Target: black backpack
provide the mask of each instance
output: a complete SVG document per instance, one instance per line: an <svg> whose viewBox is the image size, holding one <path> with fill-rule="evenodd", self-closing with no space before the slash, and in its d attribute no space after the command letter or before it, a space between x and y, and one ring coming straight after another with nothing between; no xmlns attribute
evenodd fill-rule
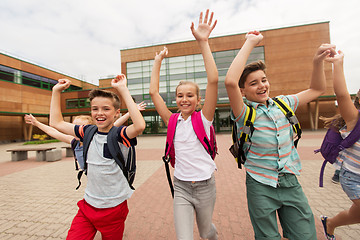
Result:
<svg viewBox="0 0 360 240"><path fill-rule="evenodd" d="M119 166L128 182L131 189L135 189L132 184L133 184L135 178L136 168L136 156L135 147L133 146L128 147L118 141L118 127L113 126L110 130L107 135L107 145L111 155ZM80 181L82 174L87 172L87 154L90 143L94 135L98 129L96 125L92 125L87 127L84 134L83 143L84 168L78 174L78 178L79 184L76 189L80 187L81 183Z"/></svg>

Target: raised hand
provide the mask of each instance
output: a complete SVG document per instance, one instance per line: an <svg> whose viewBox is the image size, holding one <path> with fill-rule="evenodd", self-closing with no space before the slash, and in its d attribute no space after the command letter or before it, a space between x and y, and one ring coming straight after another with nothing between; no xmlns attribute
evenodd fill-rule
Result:
<svg viewBox="0 0 360 240"><path fill-rule="evenodd" d="M137 105L138 110L141 111L145 110L147 104L143 101L138 104Z"/></svg>
<svg viewBox="0 0 360 240"><path fill-rule="evenodd" d="M333 56L330 54L331 55L326 58L325 57L325 61L332 63L338 63L336 62L342 63L344 58L344 54L340 49L335 56L334 54Z"/></svg>
<svg viewBox="0 0 360 240"><path fill-rule="evenodd" d="M53 91L62 91L66 89L71 85L71 81L67 79L59 79L57 84L53 87Z"/></svg>
<svg viewBox="0 0 360 240"><path fill-rule="evenodd" d="M118 87L127 87L127 79L125 75L123 74L119 74L121 75L117 75L113 80L112 78L111 85L111 86L115 88Z"/></svg>
<svg viewBox="0 0 360 240"><path fill-rule="evenodd" d="M207 41L210 35L210 34L215 27L217 22L217 20L214 21L213 25L211 25L213 20L213 13L212 11L209 18L209 10L208 8L205 14L205 18L203 20L203 12L200 13L199 21L199 25L197 29L194 28L194 24L192 21L191 28L190 26L192 33L197 41Z"/></svg>
<svg viewBox="0 0 360 240"><path fill-rule="evenodd" d="M258 31L251 31L247 33L245 37L246 40L251 41L256 45L261 42L262 38L263 40L263 35Z"/></svg>
<svg viewBox="0 0 360 240"><path fill-rule="evenodd" d="M168 53L168 50L165 46L164 49L160 52L158 53L157 51L155 57L155 61L159 61L161 62Z"/></svg>
<svg viewBox="0 0 360 240"><path fill-rule="evenodd" d="M31 114L26 114L24 117L25 122L28 124L34 125L35 126L37 122L37 119Z"/></svg>
<svg viewBox="0 0 360 240"><path fill-rule="evenodd" d="M334 57L336 54L336 46L332 44L322 44L318 49L315 54L314 59L314 61L324 61L325 59Z"/></svg>

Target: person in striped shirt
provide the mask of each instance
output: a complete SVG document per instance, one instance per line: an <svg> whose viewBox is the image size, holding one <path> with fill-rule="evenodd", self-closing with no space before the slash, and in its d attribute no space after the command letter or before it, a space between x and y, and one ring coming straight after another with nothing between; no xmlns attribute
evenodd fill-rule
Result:
<svg viewBox="0 0 360 240"><path fill-rule="evenodd" d="M339 153L336 164L340 165L340 173L339 177L341 186L352 202L352 206L347 210L339 212L336 216L332 217L320 216L323 225L326 238L331 240L335 239L334 231L337 227L352 224L360 223L360 138L352 147L345 149ZM333 64L333 84L334 90L338 104L340 115L336 115L332 118L326 119L325 126L331 126L338 130L343 138L346 138L354 128L359 119L359 111L360 107L359 103L359 91L353 104L347 88L343 68L343 62L344 54L338 50L338 54L326 60Z"/></svg>
<svg viewBox="0 0 360 240"><path fill-rule="evenodd" d="M278 214L283 231L283 237L291 239L316 239L316 232L313 214L296 176L300 174L301 168L300 158L294 145L294 135L291 125L284 115L269 96L270 85L265 72L265 64L261 61L256 62L245 65L252 50L264 38L259 31L251 31L246 35L244 44L230 66L225 79L225 83L232 110L231 117L236 123L240 132L244 125L244 119L247 109L245 104L252 106L256 112L256 118L254 124L255 129L251 138L251 147L245 143L247 161L245 161L248 208L256 239L282 239L278 229L276 213ZM317 50L313 60L313 71L309 89L293 95L283 95L277 96L286 102L294 112L300 106L308 103L324 93L326 85L324 70L324 60L335 53L335 46L330 44L323 44Z"/></svg>

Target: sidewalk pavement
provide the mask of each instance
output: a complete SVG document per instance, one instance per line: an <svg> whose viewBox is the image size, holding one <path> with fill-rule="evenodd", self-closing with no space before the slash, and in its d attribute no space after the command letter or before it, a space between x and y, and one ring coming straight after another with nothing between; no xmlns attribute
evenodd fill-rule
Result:
<svg viewBox="0 0 360 240"><path fill-rule="evenodd" d="M76 192L77 181L73 158L66 158L63 149L63 160L55 162L36 162L34 153L29 153L29 159L17 162L11 162L11 155L5 150L22 143L0 144L0 239L39 240L45 239L54 240L65 239L71 222L77 211L77 201L82 199L86 183L86 177L83 178L83 183L80 189ZM165 136L142 136L138 138L137 157L137 173L134 185L136 190L128 202L130 211L126 222L124 240L176 239L173 218L172 199L161 159L164 150ZM235 161L228 151L231 141L230 134L217 134L219 154L215 159L218 169L215 174L217 185L217 197L213 219L219 233L219 239L224 240L254 239L253 232L247 210L245 184L245 171L238 169ZM332 217L341 210L347 209L351 206L351 202L342 190L340 185L331 183L331 178L334 171L332 166L328 165L325 171L324 182L324 188L318 188L319 169L322 163L322 158L320 154L313 154L313 150L319 148L325 131L305 131L298 147L299 153L302 160L303 170L299 179L307 196L315 217L318 239L324 239L322 226L319 217L322 213ZM338 227L336 231L337 239L357 239L360 235L360 225ZM194 239L199 239L199 235L195 225L194 230ZM64 143L51 143L59 148ZM101 235L97 234L95 239L101 239Z"/></svg>

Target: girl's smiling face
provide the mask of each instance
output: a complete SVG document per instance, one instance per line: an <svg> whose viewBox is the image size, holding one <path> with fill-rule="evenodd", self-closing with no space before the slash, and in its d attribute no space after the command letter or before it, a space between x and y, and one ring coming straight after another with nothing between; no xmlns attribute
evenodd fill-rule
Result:
<svg viewBox="0 0 360 240"><path fill-rule="evenodd" d="M200 98L197 94L197 90L195 85L187 83L188 84L182 84L177 87L176 96L176 103L182 115L182 116L185 120L195 111L197 107L200 102Z"/></svg>
<svg viewBox="0 0 360 240"><path fill-rule="evenodd" d="M261 103L266 105L267 100L269 96L270 85L265 74L263 70L258 70L253 72L248 75L244 84L244 88L241 88L241 92L244 97L248 100L254 102Z"/></svg>

